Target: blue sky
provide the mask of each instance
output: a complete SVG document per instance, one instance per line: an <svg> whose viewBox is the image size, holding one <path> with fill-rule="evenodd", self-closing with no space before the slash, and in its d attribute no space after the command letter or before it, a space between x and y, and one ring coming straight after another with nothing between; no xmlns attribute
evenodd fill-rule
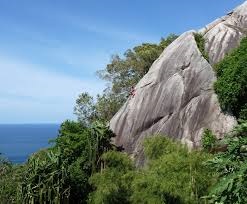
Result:
<svg viewBox="0 0 247 204"><path fill-rule="evenodd" d="M180 34L191 29L199 29L244 2L244 0L156 0L75 0L0 0L0 123L59 123L67 119L73 119L73 108L75 100L79 93L87 91L93 95L101 93L104 88L105 83L97 78L95 74L97 70L104 69L113 54L122 54L125 50L143 42L156 42L170 33Z"/></svg>

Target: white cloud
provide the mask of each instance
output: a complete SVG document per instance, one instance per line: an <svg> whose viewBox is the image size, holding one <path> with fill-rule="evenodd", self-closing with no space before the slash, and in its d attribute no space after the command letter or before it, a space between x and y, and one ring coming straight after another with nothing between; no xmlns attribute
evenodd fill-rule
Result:
<svg viewBox="0 0 247 204"><path fill-rule="evenodd" d="M70 15L63 15L63 21L65 21L65 20L73 26L80 29L95 33L119 40L134 42L156 42L157 40L157 36L150 36L143 33L135 32L118 27L120 26L106 24L106 23L89 20L86 21L80 17Z"/></svg>
<svg viewBox="0 0 247 204"><path fill-rule="evenodd" d="M69 28L70 26L80 30L84 32L85 31L93 33L100 34L100 36L104 36L110 38L112 42L112 38L116 40L126 41L133 42L155 42L160 39L159 38L158 36L152 34L152 35L148 34L138 31L132 30L136 28L129 28L121 26L118 24L110 24L102 19L93 18L92 16L88 17L83 15L79 15L63 10L56 8L56 12L55 15L53 10L48 10L46 11L50 13L53 15L48 15L45 13L39 13L39 15L44 17L45 18L49 19L49 21L58 22L63 25L65 25Z"/></svg>
<svg viewBox="0 0 247 204"><path fill-rule="evenodd" d="M83 67L88 70L86 72L91 73L96 71L100 69L104 69L104 68L109 61L110 60L110 56L102 51L93 52L93 51L90 52L85 49L86 51L82 52L82 51L75 48L72 48L64 46L60 46L59 48L51 48L47 49L47 53L49 53L49 56L53 56L51 57L61 63L65 64L72 68L78 68L83 69Z"/></svg>
<svg viewBox="0 0 247 204"><path fill-rule="evenodd" d="M42 121L61 121L67 118L62 118L64 117L72 116L74 101L80 92L87 91L94 95L101 92L104 87L102 82L94 79L79 79L59 73L50 71L44 71L44 68L37 65L26 63L19 60L4 57L0 55L0 112L6 114L0 118L0 122L16 121L22 118L27 121L39 122ZM3 121L6 115L7 121ZM26 121L18 121L22 123Z"/></svg>
<svg viewBox="0 0 247 204"><path fill-rule="evenodd" d="M103 35L120 40L131 41L136 41L140 42L151 41L151 42L156 40L155 38L148 36L143 35L145 34L140 34L132 32L126 30L122 30L119 28L114 26L112 27L108 25L103 25L93 22L89 24L85 22L78 20L74 19L70 22L74 25L84 30L85 30Z"/></svg>

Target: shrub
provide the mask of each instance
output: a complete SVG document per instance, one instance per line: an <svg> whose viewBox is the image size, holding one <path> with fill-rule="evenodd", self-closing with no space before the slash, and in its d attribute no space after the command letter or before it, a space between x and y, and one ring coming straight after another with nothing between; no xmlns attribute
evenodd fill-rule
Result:
<svg viewBox="0 0 247 204"><path fill-rule="evenodd" d="M43 150L30 157L27 164L26 171L24 172L23 179L20 185L19 192L19 201L17 202L30 204L33 203L52 203L56 204L68 202L70 194L70 187L67 182L68 178L68 175L66 167L66 162L62 161L60 152L55 152L47 150Z"/></svg>
<svg viewBox="0 0 247 204"><path fill-rule="evenodd" d="M221 107L223 110L232 113L234 116L239 117L246 118L247 96L247 65L246 67L247 61L247 38L244 38L241 42L239 47L234 50L215 66L216 73L218 78L214 85L215 90L218 96Z"/></svg>
<svg viewBox="0 0 247 204"><path fill-rule="evenodd" d="M165 137L158 136L147 139L145 142L145 152L148 159L148 163L146 169L138 173L133 181L132 187L133 189L133 193L130 200L134 203L197 203L200 201L200 197L204 195L214 180L214 174L208 168L203 165L203 161L206 161L210 156L209 154L193 150L191 152L183 145L177 142L172 141Z"/></svg>
<svg viewBox="0 0 247 204"><path fill-rule="evenodd" d="M1 154L0 156L0 203L3 204L7 204L5 203L12 204L17 203L17 190L18 184L21 180L23 177L24 166L20 165L14 165L9 162L6 158L1 157Z"/></svg>
<svg viewBox="0 0 247 204"><path fill-rule="evenodd" d="M216 136L214 135L210 129L205 129L202 136L202 145L205 150L210 151L214 146L217 140Z"/></svg>
<svg viewBox="0 0 247 204"><path fill-rule="evenodd" d="M131 189L131 184L133 179L133 175L134 166L127 154L113 151L110 151L102 155L102 159L104 162L104 169L100 172L93 175L90 179L91 184L95 187L95 191L91 193L89 199L89 203L96 204L106 203L109 204L121 203L124 204L130 203Z"/></svg>
<svg viewBox="0 0 247 204"><path fill-rule="evenodd" d="M247 120L247 102L242 108L240 112L240 119L245 120Z"/></svg>
<svg viewBox="0 0 247 204"><path fill-rule="evenodd" d="M201 53L204 58L208 61L209 61L209 57L208 54L205 49L205 39L204 39L202 34L198 33L194 33L194 37L197 44L197 46Z"/></svg>
<svg viewBox="0 0 247 204"><path fill-rule="evenodd" d="M208 166L212 168L211 169L219 174L219 179L215 186L211 190L209 196L207 197L210 203L223 203L227 204L236 203L247 203L247 136L247 122L242 121L242 123L237 126L234 130L232 134L225 138L224 142L228 147L226 152L222 152L217 155L212 159L207 162Z"/></svg>

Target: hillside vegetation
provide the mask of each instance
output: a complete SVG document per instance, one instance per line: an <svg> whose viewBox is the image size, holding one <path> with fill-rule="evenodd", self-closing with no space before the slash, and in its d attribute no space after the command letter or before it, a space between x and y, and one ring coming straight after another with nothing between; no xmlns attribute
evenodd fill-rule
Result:
<svg viewBox="0 0 247 204"><path fill-rule="evenodd" d="M222 109L226 111L231 113L236 116L246 120L247 118L247 38L244 38L241 42L239 47L234 50L224 58L221 62L217 64L215 68L217 75L218 79L215 85L215 90L218 96Z"/></svg>
<svg viewBox="0 0 247 204"><path fill-rule="evenodd" d="M137 83L148 70L151 65L165 47L169 45L178 36L172 35L157 44L150 44L146 43L127 51L122 58L117 55L113 57L111 62L99 75L110 83L109 87L95 100L87 93L81 93L76 102L74 111L78 118L78 121L66 121L61 125L58 137L52 143L52 147L34 153L25 164L19 165L12 164L6 159L1 157L0 164L0 203L23 203L27 204L46 203L65 203L78 204L82 203L103 204L137 204L141 203L148 204L164 203L168 204L227 203L247 203L247 124L246 120L247 98L247 38L243 39L240 46L222 60L216 67L216 71L218 79L215 84L215 90L218 95L222 108L227 111L242 119L232 132L225 136L224 140L218 140L209 129L204 131L202 149L189 151L187 147L176 141L171 140L161 135L156 135L145 140L144 145L144 151L146 158L146 163L144 167L136 167L132 159L118 147L114 146L111 142L114 135L106 124L127 98L131 87ZM201 36L197 36L200 49L204 51L204 43Z"/></svg>

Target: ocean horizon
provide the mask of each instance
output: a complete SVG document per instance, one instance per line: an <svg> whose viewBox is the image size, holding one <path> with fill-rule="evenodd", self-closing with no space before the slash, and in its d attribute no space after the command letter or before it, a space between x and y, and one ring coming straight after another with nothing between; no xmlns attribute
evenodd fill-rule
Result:
<svg viewBox="0 0 247 204"><path fill-rule="evenodd" d="M11 163L18 164L23 163L27 160L30 155L39 150L50 146L49 141L57 137L59 128L60 128L60 124L50 123L45 124L44 122L39 124L0 124L0 151L1 155L7 158Z"/></svg>

